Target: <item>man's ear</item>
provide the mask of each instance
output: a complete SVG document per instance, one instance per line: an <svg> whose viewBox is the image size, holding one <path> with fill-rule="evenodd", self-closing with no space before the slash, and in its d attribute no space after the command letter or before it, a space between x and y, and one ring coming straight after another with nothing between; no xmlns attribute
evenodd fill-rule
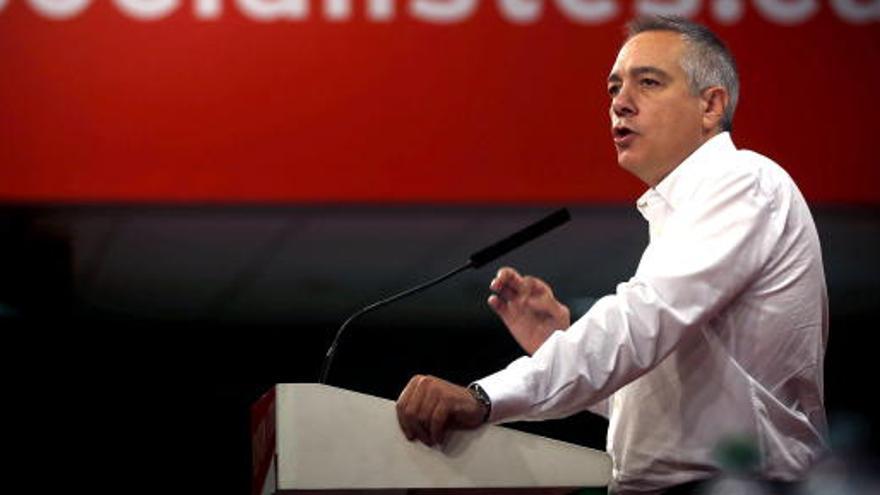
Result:
<svg viewBox="0 0 880 495"><path fill-rule="evenodd" d="M725 88L718 86L711 86L703 90L701 94L701 106L703 113L703 131L707 134L720 129L721 122L723 118L724 112L729 103L729 95Z"/></svg>

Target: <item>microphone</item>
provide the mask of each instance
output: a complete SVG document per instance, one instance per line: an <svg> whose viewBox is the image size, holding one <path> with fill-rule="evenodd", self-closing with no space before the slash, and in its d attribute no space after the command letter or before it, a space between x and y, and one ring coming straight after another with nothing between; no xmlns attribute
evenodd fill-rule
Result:
<svg viewBox="0 0 880 495"><path fill-rule="evenodd" d="M469 259L469 267L475 268L479 268L491 262L507 253L569 221L571 217L567 209L563 208L552 213L546 217L497 242L471 255Z"/></svg>
<svg viewBox="0 0 880 495"><path fill-rule="evenodd" d="M329 371L341 337L350 323L361 316L401 299L423 291L448 279L461 272L471 268L477 269L491 262L530 241L539 237L567 222L571 219L569 211L562 207L540 220L481 250L471 255L466 263L436 278L371 304L351 315L339 328L326 354L319 377L319 383L326 384Z"/></svg>

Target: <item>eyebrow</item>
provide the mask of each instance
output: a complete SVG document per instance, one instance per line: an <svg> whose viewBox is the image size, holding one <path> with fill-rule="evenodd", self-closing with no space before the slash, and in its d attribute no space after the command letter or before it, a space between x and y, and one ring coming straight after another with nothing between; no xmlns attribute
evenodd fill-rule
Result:
<svg viewBox="0 0 880 495"><path fill-rule="evenodd" d="M636 77L647 74L651 74L666 80L670 79L670 75L665 71L657 67L651 66L638 66L630 69L629 73L633 76ZM618 73L612 73L608 78L608 83L613 83L620 82L622 79Z"/></svg>

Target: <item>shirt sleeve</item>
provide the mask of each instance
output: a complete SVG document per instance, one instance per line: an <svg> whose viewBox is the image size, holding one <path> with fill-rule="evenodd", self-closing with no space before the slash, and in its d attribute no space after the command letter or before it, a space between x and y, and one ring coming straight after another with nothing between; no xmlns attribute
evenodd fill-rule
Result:
<svg viewBox="0 0 880 495"><path fill-rule="evenodd" d="M503 370L478 381L492 400L491 422L546 419L567 416L587 408L603 410L602 401L615 391L654 368L688 336L716 315L759 274L770 255L775 239L773 195L762 189L756 177L735 169L700 185L693 197L683 203L667 220L661 236L651 242L643 255L636 274L628 281L618 285L614 294L603 297L567 330L555 332L533 355L520 358Z"/></svg>

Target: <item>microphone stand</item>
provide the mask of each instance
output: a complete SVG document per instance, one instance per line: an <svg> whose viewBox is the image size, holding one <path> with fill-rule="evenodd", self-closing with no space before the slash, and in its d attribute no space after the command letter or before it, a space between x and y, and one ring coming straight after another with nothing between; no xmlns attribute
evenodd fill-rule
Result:
<svg viewBox="0 0 880 495"><path fill-rule="evenodd" d="M565 223L571 219L569 211L563 208L556 211L535 223L471 255L468 262L439 277L369 305L356 312L346 320L337 331L332 343L327 352L320 372L319 383L326 384L330 368L342 335L351 322L363 315L413 294L419 293L450 278L457 274L470 268L479 268L503 255Z"/></svg>
<svg viewBox="0 0 880 495"><path fill-rule="evenodd" d="M443 275L414 287L369 305L363 308L352 315L341 325L336 334L331 345L327 351L320 375L319 383L326 384L327 377L341 337L345 330L351 322L363 315L373 311L405 297L421 292L450 278L457 274L474 266L473 260L466 263Z"/></svg>

